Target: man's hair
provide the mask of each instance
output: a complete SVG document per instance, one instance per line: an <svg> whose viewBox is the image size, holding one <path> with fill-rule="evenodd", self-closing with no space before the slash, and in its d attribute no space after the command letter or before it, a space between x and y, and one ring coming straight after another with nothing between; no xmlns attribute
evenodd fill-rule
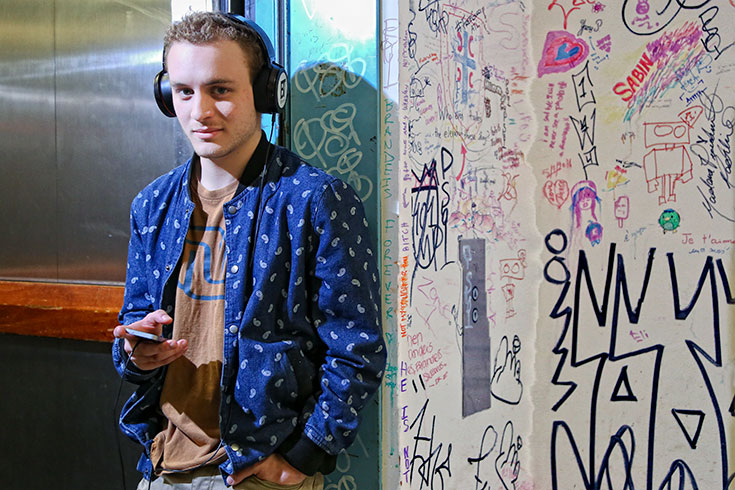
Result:
<svg viewBox="0 0 735 490"><path fill-rule="evenodd" d="M258 34L245 25L238 22L219 12L194 12L187 15L169 27L164 38L164 66L167 70L167 58L171 45L176 42L186 42L196 45L210 44L218 41L229 40L237 42L243 51L248 66L250 70L251 82L255 81L256 76L264 65L266 60L258 38Z"/></svg>

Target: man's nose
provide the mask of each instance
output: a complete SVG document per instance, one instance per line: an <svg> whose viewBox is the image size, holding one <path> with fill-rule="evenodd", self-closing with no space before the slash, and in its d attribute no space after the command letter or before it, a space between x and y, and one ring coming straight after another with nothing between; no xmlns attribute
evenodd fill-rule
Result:
<svg viewBox="0 0 735 490"><path fill-rule="evenodd" d="M199 93L195 94L192 106L192 111L191 115L193 119L200 120L205 119L213 114L214 102L211 97L203 93Z"/></svg>

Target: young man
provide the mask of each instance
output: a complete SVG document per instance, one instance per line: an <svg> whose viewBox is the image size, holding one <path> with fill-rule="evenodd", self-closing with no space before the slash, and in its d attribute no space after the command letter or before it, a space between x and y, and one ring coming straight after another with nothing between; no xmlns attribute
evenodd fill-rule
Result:
<svg viewBox="0 0 735 490"><path fill-rule="evenodd" d="M155 180L134 199L131 208L131 230L124 304L114 334L113 361L122 377L139 386L123 408L119 425L125 434L145 447L137 468L144 473L140 488L168 488L185 481L183 488L280 488L322 489L322 474L333 471L337 452L353 443L358 425L358 414L379 386L386 360L380 325L378 275L362 206L351 187L306 163L287 150L269 144L261 129L252 86L268 55L252 29L228 15L198 12L173 25L166 34L164 53L176 116L196 152L188 163ZM140 340L124 327L167 337L163 343Z"/></svg>

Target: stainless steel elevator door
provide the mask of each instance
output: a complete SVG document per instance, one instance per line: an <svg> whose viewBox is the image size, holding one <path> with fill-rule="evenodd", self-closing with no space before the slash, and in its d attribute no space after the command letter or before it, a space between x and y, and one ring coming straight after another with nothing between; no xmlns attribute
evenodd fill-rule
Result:
<svg viewBox="0 0 735 490"><path fill-rule="evenodd" d="M124 281L130 202L142 186L174 165L173 121L159 114L152 96L152 79L161 66L162 35L170 22L170 5L168 1L118 0L4 0L0 5L0 226L3 238L0 247L0 278L72 282L114 283Z"/></svg>

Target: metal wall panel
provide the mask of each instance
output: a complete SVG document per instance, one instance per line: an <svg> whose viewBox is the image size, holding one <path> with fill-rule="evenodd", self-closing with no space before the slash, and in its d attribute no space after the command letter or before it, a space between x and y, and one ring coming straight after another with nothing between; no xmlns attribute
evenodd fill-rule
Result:
<svg viewBox="0 0 735 490"><path fill-rule="evenodd" d="M2 235L0 250L0 276L38 278L56 274L56 242L54 209L56 201L54 104L54 28L53 9L45 8L46 0L3 0L0 4L0 194L0 228Z"/></svg>
<svg viewBox="0 0 735 490"><path fill-rule="evenodd" d="M171 168L174 162L173 122L160 114L152 97L152 79L161 66L162 36L170 22L170 7L167 1L119 1L65 0L56 2L56 87L58 219L58 278L62 281L124 281L129 203L136 193L152 179Z"/></svg>
<svg viewBox="0 0 735 490"><path fill-rule="evenodd" d="M0 227L5 232L0 251L0 278L77 282L119 282L124 281L129 203L141 187L174 165L173 121L160 115L152 98L152 78L160 68L162 38L171 18L169 0L33 0L2 0L0 11L0 156L2 208Z"/></svg>

